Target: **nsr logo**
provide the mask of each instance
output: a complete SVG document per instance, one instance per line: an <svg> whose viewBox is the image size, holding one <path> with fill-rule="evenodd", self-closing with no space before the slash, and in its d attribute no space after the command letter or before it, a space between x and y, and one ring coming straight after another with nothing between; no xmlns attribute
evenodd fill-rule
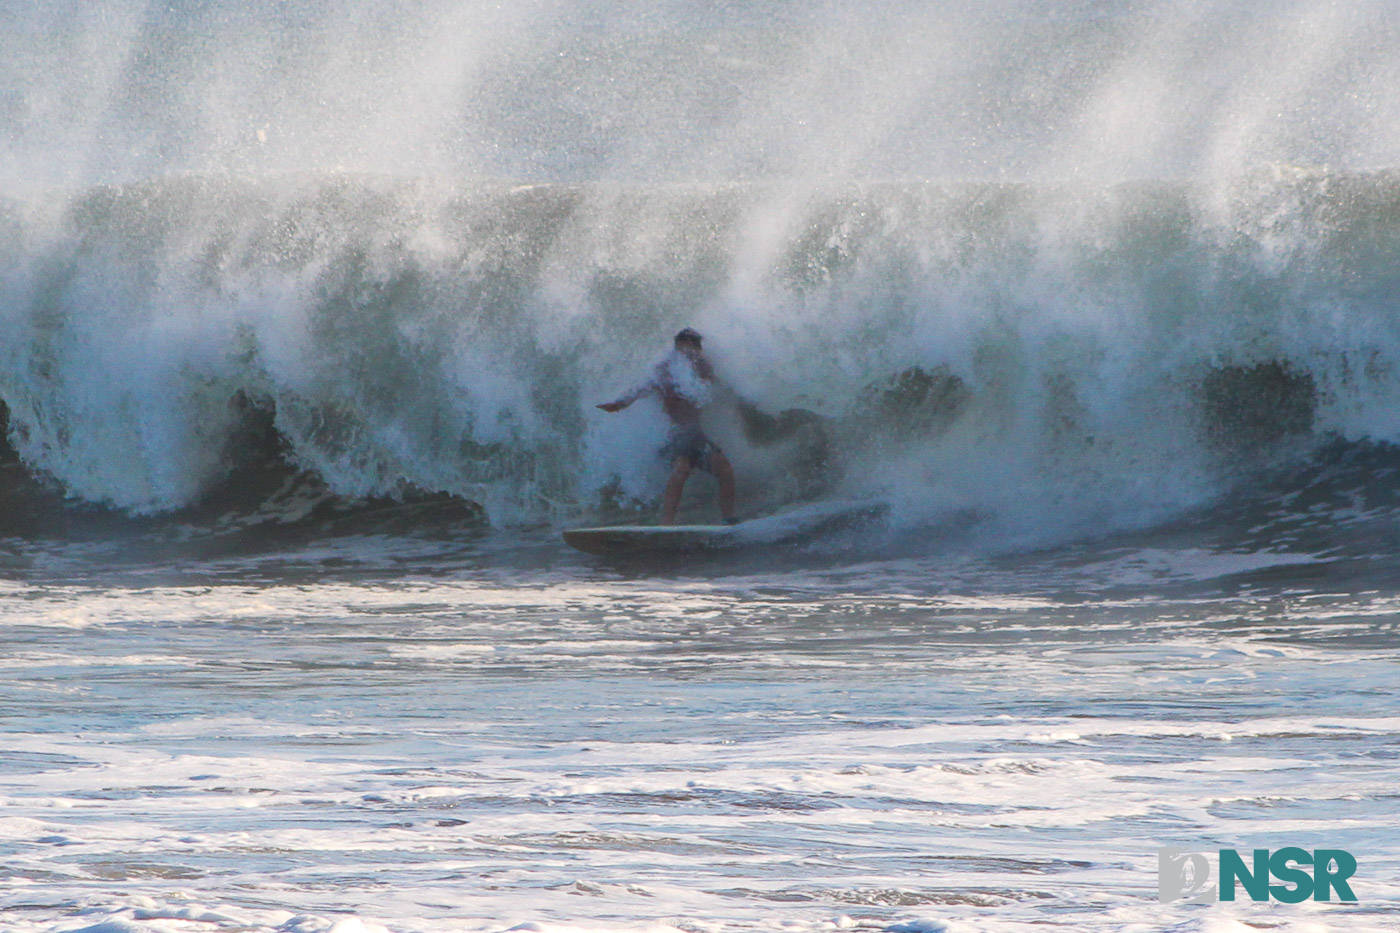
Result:
<svg viewBox="0 0 1400 933"><path fill-rule="evenodd" d="M1236 900L1236 881L1244 887L1251 900L1259 902L1272 898L1285 903L1297 903L1310 899L1323 902L1330 901L1333 890L1340 901L1355 902L1356 898L1347 882L1356 873L1357 863L1351 853L1338 849L1318 849L1312 852L1296 847L1286 847L1271 853L1266 849L1253 849L1252 869L1247 866L1237 850L1223 849L1218 851L1218 884L1208 885L1211 874L1206 856L1176 848L1159 848L1159 898L1162 903L1180 900L1192 903ZM1282 883L1270 884L1270 876ZM1312 866L1312 873L1300 866Z"/></svg>

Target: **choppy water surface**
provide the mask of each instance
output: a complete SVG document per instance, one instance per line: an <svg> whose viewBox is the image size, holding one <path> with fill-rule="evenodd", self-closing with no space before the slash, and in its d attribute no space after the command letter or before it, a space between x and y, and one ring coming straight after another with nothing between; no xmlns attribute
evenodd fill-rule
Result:
<svg viewBox="0 0 1400 933"><path fill-rule="evenodd" d="M1400 642L1400 19L1391 0L1137 0L650 3L463 0L5 0L0 28L0 933L418 933L605 930L1157 931L1319 933L1400 929L1396 671ZM682 326L699 327L716 368L745 404L715 403L704 425L736 466L743 515L853 498L882 507L884 523L697 562L604 563L565 549L560 527L648 519L665 480L663 414L652 398L616 415L595 408L644 376ZM1356 855L1355 904L1162 904L1156 899L1158 849L1340 848ZM684 518L713 520L712 490L695 480Z"/></svg>
<svg viewBox="0 0 1400 933"><path fill-rule="evenodd" d="M321 551L260 558L233 579L149 580L132 568L77 584L39 577L6 585L1 829L5 929L123 931L389 929L395 931L670 926L685 930L873 928L979 930L1062 929L1395 929L1397 654L1399 595L1393 586L1352 594L1327 585L1343 569L1294 555L1114 546L1003 560L812 561L816 568L617 570L555 552L553 567L467 570L458 543L342 539L339 571L306 572ZM1156 901L1156 847L1340 847L1358 856L1357 905L1162 906ZM499 554L550 553L547 541L517 539ZM397 555L409 569L388 575L374 565Z"/></svg>

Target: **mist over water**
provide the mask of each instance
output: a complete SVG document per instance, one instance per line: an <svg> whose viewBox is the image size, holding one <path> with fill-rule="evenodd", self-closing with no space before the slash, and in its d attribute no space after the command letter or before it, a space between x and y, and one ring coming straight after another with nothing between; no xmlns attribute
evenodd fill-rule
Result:
<svg viewBox="0 0 1400 933"><path fill-rule="evenodd" d="M250 175L338 171L535 181L728 181L761 177L858 179L1229 178L1260 164L1283 163L1370 169L1396 165L1396 13L1387 3L1280 3L1263 8L1227 2L1036 3L811 5L747 2L700 10L688 4L366 2L257 4L97 2L7 5L3 43L7 118L6 187L19 190L135 180L186 172Z"/></svg>
<svg viewBox="0 0 1400 933"><path fill-rule="evenodd" d="M0 236L7 339L0 374L12 442L26 463L74 499L141 513L189 506L232 470L227 447L249 405L272 413L289 458L345 497L441 491L483 504L494 522L535 521L656 495L657 413L602 419L591 407L648 366L680 324L700 326L729 381L769 413L798 408L823 416L820 458L809 436L761 448L722 424L756 510L821 491L894 498L920 520L960 507L1030 525L1132 524L1210 500L1262 458L1253 437L1225 456L1209 441L1245 423L1279 422L1269 379L1284 385L1292 445L1317 435L1390 441L1394 430L1395 159L1400 26L1389 5L1073 4L814 6L735 4L703 12L680 5L634 10L578 3L278 5L93 3L7 7L0 53L6 123ZM1047 514L1014 514L1030 486Z"/></svg>
<svg viewBox="0 0 1400 933"><path fill-rule="evenodd" d="M1400 6L1379 2L594 3L590 2L15 2L0 4L0 903L0 927L20 933L404 933L613 930L957 933L1390 930L1396 913L1395 766L1400 461ZM705 426L736 464L742 515L857 498L885 506L888 519L772 547L615 564L564 547L559 526L652 520L664 479L665 418L652 398L611 416L594 408L643 378L683 325L699 328L718 372L751 405L715 404ZM1359 904L1160 904L1156 847L1344 849L1357 856ZM685 518L714 521L713 487L701 476L688 487Z"/></svg>

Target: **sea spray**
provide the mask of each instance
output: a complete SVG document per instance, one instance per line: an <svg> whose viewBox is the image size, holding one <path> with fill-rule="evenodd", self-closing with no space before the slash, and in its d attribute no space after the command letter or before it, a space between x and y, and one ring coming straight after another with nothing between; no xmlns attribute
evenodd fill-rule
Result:
<svg viewBox="0 0 1400 933"><path fill-rule="evenodd" d="M547 522L607 505L649 509L665 470L653 457L665 424L646 406L606 419L591 407L647 371L682 324L700 327L723 374L758 408L714 413L711 429L734 458L750 511L826 494L887 497L915 525L955 510L1052 536L1157 521L1210 501L1256 471L1334 439L1395 440L1396 185L1399 27L1383 3L1248 10L1224 3L926 5L791 7L761 2L640 12L583 2L286 4L276 9L102 2L11 7L0 42L6 133L0 163L0 397L10 406L9 440L30 469L75 501L152 514L190 506L240 467L228 449L251 409L274 426L284 458L345 498L443 493L484 505L495 523Z"/></svg>
<svg viewBox="0 0 1400 933"><path fill-rule="evenodd" d="M1242 178L1228 198L1185 184L1095 186L847 184L809 190L776 228L768 208L788 186L452 186L353 176L246 181L190 177L82 192L46 210L13 204L6 282L7 341L0 390L11 409L11 438L25 461L79 499L142 512L186 506L220 476L239 395L270 411L292 458L345 496L391 495L410 487L480 501L498 522L533 521L590 507L602 493L643 502L657 492L661 417L646 408L612 419L591 407L646 373L683 322L699 326L723 375L764 412L809 412L820 432L827 489L897 498L914 521L957 506L1037 525L1134 522L1204 502L1252 470L1327 435L1393 441L1396 343L1391 306L1397 240L1388 209L1396 181L1384 174L1272 171ZM811 468L812 436L751 436L735 413L716 409L712 427L740 466L751 502L773 505L797 494L790 477ZM1279 405L1294 412L1262 446L1246 425L1278 421Z"/></svg>

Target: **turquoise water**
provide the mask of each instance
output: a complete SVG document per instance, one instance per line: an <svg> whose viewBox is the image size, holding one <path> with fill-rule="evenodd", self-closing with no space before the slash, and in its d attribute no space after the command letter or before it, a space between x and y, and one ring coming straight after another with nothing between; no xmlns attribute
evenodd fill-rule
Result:
<svg viewBox="0 0 1400 933"><path fill-rule="evenodd" d="M267 3L9 2L0 12L0 931L30 933L372 933L659 931L1363 931L1397 929L1396 680L1400 537L1400 276L1400 26L1389 3L1073 2L653 5L373 1ZM611 563L566 548L563 527L652 520L664 480L665 417L650 399L612 416L594 407L638 381L684 325L700 329L716 369L746 403L709 408L705 428L736 466L742 515L855 499L881 505L884 519L756 549ZM1358 904L1160 903L1158 848L1209 853L1292 846L1352 852ZM714 520L712 481L694 479L682 519Z"/></svg>

